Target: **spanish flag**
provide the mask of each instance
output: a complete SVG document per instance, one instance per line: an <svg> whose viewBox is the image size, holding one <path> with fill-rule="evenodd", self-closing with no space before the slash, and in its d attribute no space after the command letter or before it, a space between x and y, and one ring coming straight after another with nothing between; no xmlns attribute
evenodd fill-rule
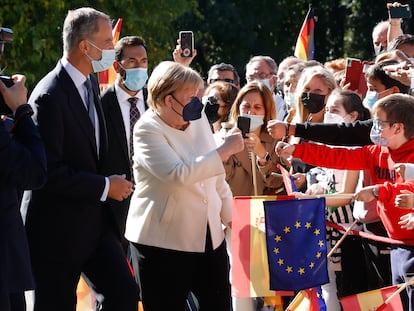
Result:
<svg viewBox="0 0 414 311"><path fill-rule="evenodd" d="M101 92L105 91L115 80L116 76L116 73L112 65L110 68L104 71L98 73L99 80L99 84ZM113 38L113 42L114 46L118 41L120 36L120 31L122 23L122 18L119 18L116 23L112 31Z"/></svg>
<svg viewBox="0 0 414 311"><path fill-rule="evenodd" d="M314 59L314 23L315 23L313 11L312 4L309 4L309 9L307 13L306 17L301 29L298 37L294 54L297 57L305 61Z"/></svg>
<svg viewBox="0 0 414 311"><path fill-rule="evenodd" d="M294 196L257 196L247 197L234 197L233 204L231 238L231 274L232 294L236 297L270 297L276 295L275 291L270 290L270 281L266 243L264 212L263 202L269 200L279 200L294 199ZM277 295L287 296L292 296L294 292L278 292Z"/></svg>
<svg viewBox="0 0 414 311"><path fill-rule="evenodd" d="M340 300L344 311L368 311L372 310L393 311L397 311L403 310L401 300L399 294L393 297L394 298L388 302L390 303L384 304L384 303L392 294L398 290L398 285L386 287L362 293L341 298Z"/></svg>
<svg viewBox="0 0 414 311"><path fill-rule="evenodd" d="M298 292L298 293L289 305L285 311L327 311L326 305L322 297L321 287L306 289Z"/></svg>

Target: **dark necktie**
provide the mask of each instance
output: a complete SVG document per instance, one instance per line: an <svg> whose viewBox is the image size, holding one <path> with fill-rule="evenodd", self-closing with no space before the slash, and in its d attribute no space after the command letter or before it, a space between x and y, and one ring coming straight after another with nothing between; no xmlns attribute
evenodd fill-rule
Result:
<svg viewBox="0 0 414 311"><path fill-rule="evenodd" d="M131 97L127 99L130 104L130 141L129 139L130 155L131 171L132 173L132 164L133 162L132 157L134 152L133 147L133 131L135 123L137 122L140 117L140 113L138 109L136 103L137 105L138 98L136 97ZM131 179L133 179L133 175L131 174Z"/></svg>
<svg viewBox="0 0 414 311"><path fill-rule="evenodd" d="M95 112L94 97L92 88L92 84L89 78L85 80L84 84L87 91L87 97L86 104L90 120L91 120L93 126L95 127Z"/></svg>

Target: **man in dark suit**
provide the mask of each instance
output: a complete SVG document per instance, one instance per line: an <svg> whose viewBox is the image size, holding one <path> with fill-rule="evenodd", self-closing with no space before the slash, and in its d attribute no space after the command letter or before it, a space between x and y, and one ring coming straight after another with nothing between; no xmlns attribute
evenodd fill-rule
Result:
<svg viewBox="0 0 414 311"><path fill-rule="evenodd" d="M108 139L108 153L103 166L103 170L104 174L113 175L111 174L125 175L127 180L133 181L132 170L132 162L133 146L132 131L135 123L148 107L146 103L147 95L147 90L145 86L148 76L147 71L148 61L146 49L144 40L138 36L129 36L120 39L115 46L115 61L113 65L117 73L115 82L102 96L101 100L107 127ZM109 199L105 202L109 207L113 215L114 227L123 245L125 252L128 250L128 242L124 237L126 217L128 212L130 197L122 201L118 201Z"/></svg>
<svg viewBox="0 0 414 311"><path fill-rule="evenodd" d="M40 132L45 144L48 169L48 179L46 184L41 190L33 191L27 214L26 223L32 262L36 285L34 311L56 310L65 311L74 311L76 303L76 286L82 273L95 292L103 294L102 310L131 311L137 309L138 289L126 262L122 247L109 225L109 212L103 203L107 198L123 201L131 194L133 184L120 175L113 175L106 177L102 173L102 165L107 155L107 135L104 117L98 94L98 87L96 79L91 73L108 69L114 60L112 29L110 18L105 14L88 7L68 11L63 27L63 56L55 68L42 79L35 88L28 102L33 107Z"/></svg>
<svg viewBox="0 0 414 311"><path fill-rule="evenodd" d="M11 109L15 117L14 122L1 116L0 125L0 311L25 311L24 290L34 289L34 285L26 234L19 209L19 194L22 190L39 188L46 182L46 157L43 144L39 133L30 116L34 113L30 106L26 104L28 90L24 87L25 77L17 74L14 78L14 85L8 89L0 80L0 92L3 96L7 109ZM0 113L6 112L6 106L0 106ZM13 133L9 132L9 122Z"/></svg>

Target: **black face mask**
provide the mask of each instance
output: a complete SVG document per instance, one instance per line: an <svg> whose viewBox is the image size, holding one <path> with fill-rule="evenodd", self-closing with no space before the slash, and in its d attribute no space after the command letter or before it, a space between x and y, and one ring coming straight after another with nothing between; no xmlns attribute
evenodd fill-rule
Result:
<svg viewBox="0 0 414 311"><path fill-rule="evenodd" d="M220 116L218 114L219 105L217 104L208 104L205 106L205 110L204 110L210 124L212 124L219 120Z"/></svg>
<svg viewBox="0 0 414 311"><path fill-rule="evenodd" d="M321 95L308 92L303 92L301 98L302 102L305 108L307 108L310 113L316 113L322 110L325 106L325 95Z"/></svg>
<svg viewBox="0 0 414 311"><path fill-rule="evenodd" d="M205 97L203 98L203 102L205 107L204 110L210 124L212 124L219 120L220 117L218 113L220 106L218 103L217 98L214 96L208 96L210 97Z"/></svg>

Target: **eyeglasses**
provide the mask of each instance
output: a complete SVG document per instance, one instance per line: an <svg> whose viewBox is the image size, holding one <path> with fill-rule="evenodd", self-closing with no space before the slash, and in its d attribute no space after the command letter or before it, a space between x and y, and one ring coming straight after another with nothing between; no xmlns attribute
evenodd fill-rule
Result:
<svg viewBox="0 0 414 311"><path fill-rule="evenodd" d="M220 81L226 82L234 84L234 80L232 79L227 79L229 78L223 79L215 78L217 79L209 79L209 84L211 84L215 82Z"/></svg>
<svg viewBox="0 0 414 311"><path fill-rule="evenodd" d="M384 124L389 124L389 127L393 126L393 125L398 122L394 121L389 121L377 119L373 119L373 127L379 131L383 132L382 131L387 127L384 127Z"/></svg>
<svg viewBox="0 0 414 311"><path fill-rule="evenodd" d="M263 73L255 74L250 76L246 76L246 78L247 82L251 82L255 80L263 80L269 78L275 74L269 73L265 73L261 72Z"/></svg>

